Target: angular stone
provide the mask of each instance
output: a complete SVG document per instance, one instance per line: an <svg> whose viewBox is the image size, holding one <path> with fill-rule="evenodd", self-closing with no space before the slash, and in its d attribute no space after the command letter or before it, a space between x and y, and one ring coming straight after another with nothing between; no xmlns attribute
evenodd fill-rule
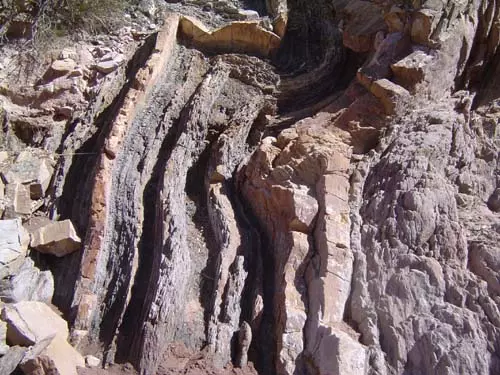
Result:
<svg viewBox="0 0 500 375"><path fill-rule="evenodd" d="M3 321L0 321L0 356L4 355L8 352L9 348L6 341L7 341L7 323Z"/></svg>
<svg viewBox="0 0 500 375"><path fill-rule="evenodd" d="M489 208L494 212L500 212L500 188L497 188L489 198L487 203Z"/></svg>
<svg viewBox="0 0 500 375"><path fill-rule="evenodd" d="M375 96L380 100L384 107L386 114L390 115L395 113L398 102L410 97L410 93L404 88L392 82L387 79L379 79L381 80L374 81L370 87L370 90L374 96Z"/></svg>
<svg viewBox="0 0 500 375"><path fill-rule="evenodd" d="M7 375L13 373L19 364L22 360L27 350L28 349L18 346L14 346L9 348L7 352L0 358L0 374L4 374Z"/></svg>
<svg viewBox="0 0 500 375"><path fill-rule="evenodd" d="M54 292L54 280L51 271L40 271L34 264L33 260L29 258L25 258L24 262L12 277L4 279L0 281L0 292L1 300L8 303L12 303L24 301L40 301L50 303Z"/></svg>
<svg viewBox="0 0 500 375"><path fill-rule="evenodd" d="M77 367L85 367L85 360L63 337L56 335L45 339L36 345L27 352L20 365L25 375L37 375L41 374L62 375L77 375Z"/></svg>
<svg viewBox="0 0 500 375"><path fill-rule="evenodd" d="M431 42L430 37L435 27L435 25L439 19L434 11L430 9L422 9L417 11L412 15L411 36L412 40L416 43L425 45L430 46Z"/></svg>
<svg viewBox="0 0 500 375"><path fill-rule="evenodd" d="M67 322L58 315L46 304L42 302L32 301L25 301L14 304L5 306L2 311L2 319L8 323L7 336L8 342L12 345L30 346L54 335L61 337L64 341L67 340L69 333Z"/></svg>
<svg viewBox="0 0 500 375"><path fill-rule="evenodd" d="M318 211L318 204L316 200L312 197L299 191L295 191L293 195L293 205L294 217L289 225L291 231L297 231L307 233L311 231L313 223Z"/></svg>
<svg viewBox="0 0 500 375"><path fill-rule="evenodd" d="M105 55L102 60L96 64L95 69L104 74L108 74L114 71L115 70L124 63L126 57L122 54L117 54L111 57L113 58L108 58L107 59Z"/></svg>
<svg viewBox="0 0 500 375"><path fill-rule="evenodd" d="M101 364L101 360L100 359L96 357L91 355L87 355L86 357L85 355L85 362L86 366L91 368L93 367L97 367Z"/></svg>
<svg viewBox="0 0 500 375"><path fill-rule="evenodd" d="M348 5L344 8L345 18L345 23L343 35L343 41L345 46L356 52L367 52L372 50L374 38L377 32L385 29L385 24L383 19L381 10L375 3L364 1L356 0L348 2Z"/></svg>
<svg viewBox="0 0 500 375"><path fill-rule="evenodd" d="M283 38L285 34L287 23L287 14L285 13L280 13L275 19L273 22L273 32L281 38Z"/></svg>
<svg viewBox="0 0 500 375"><path fill-rule="evenodd" d="M40 155L34 152L28 150L20 153L12 167L5 175L8 184L17 183L27 185L29 189L34 195L31 199L37 199L45 195L47 189L50 183L52 175L54 170L50 160L46 155Z"/></svg>
<svg viewBox="0 0 500 375"><path fill-rule="evenodd" d="M416 84L422 82L425 77L425 68L433 58L431 56L420 50L416 50L401 60L391 65L391 69L395 77L394 81L408 89L414 88Z"/></svg>
<svg viewBox="0 0 500 375"><path fill-rule="evenodd" d="M406 22L407 15L405 11L397 6L393 6L389 12L384 15L384 20L389 29L389 32L400 32L404 31L404 29Z"/></svg>
<svg viewBox="0 0 500 375"><path fill-rule="evenodd" d="M0 220L0 279L2 279L16 271L20 267L24 260L27 250L28 239L29 237L27 233L22 226L20 219L15 219L13 220Z"/></svg>
<svg viewBox="0 0 500 375"><path fill-rule="evenodd" d="M253 10L239 9L238 11L238 15L243 19L245 19L250 20L259 19L259 13Z"/></svg>
<svg viewBox="0 0 500 375"><path fill-rule="evenodd" d="M6 188L5 193L8 204L5 209L5 213L4 217L9 218L17 218L15 217L30 215L32 212L32 204L30 191L28 186L18 183L7 184Z"/></svg>
<svg viewBox="0 0 500 375"><path fill-rule="evenodd" d="M76 62L70 58L62 58L64 59L55 60L52 64L50 68L53 71L59 73L63 75L69 72L75 68L76 64Z"/></svg>
<svg viewBox="0 0 500 375"><path fill-rule="evenodd" d="M30 246L40 252L54 255L58 257L61 257L77 250L80 248L81 240L78 236L70 220L65 220L58 222L53 222L34 231L31 235L31 239Z"/></svg>

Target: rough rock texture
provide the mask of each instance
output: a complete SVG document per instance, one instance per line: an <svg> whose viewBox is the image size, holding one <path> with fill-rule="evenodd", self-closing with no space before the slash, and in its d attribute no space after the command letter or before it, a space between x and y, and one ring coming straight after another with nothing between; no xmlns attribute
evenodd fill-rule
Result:
<svg viewBox="0 0 500 375"><path fill-rule="evenodd" d="M489 0L400 2L346 0L192 1L168 1L161 29L146 36L133 52L97 45L88 53L65 53L40 68L42 81L20 93L4 87L1 92L7 117L1 145L22 150L23 159L8 153L1 160L4 217L19 219L0 223L9 228L5 265L24 255L20 217L32 235L32 247L38 248L35 233L44 229L40 216L75 225L65 236L81 235L81 250L59 258L37 253L36 265L54 273L54 301L71 323L71 340L83 354L94 354L106 366L116 362L109 370L87 369L81 373L193 374L198 373L254 373L266 374L377 375L408 374L500 374L500 285L498 281L500 230L499 124L500 114L500 6ZM142 13L156 13L155 2L141 4ZM65 93L41 98L39 91ZM55 166L50 157L54 149L59 153Z"/></svg>
<svg viewBox="0 0 500 375"><path fill-rule="evenodd" d="M5 306L2 310L2 319L8 324L7 335L8 342L12 345L17 345L28 346L33 345L53 336L61 337L65 341L69 334L67 322L58 315L46 304L42 302L32 301L25 301L14 304Z"/></svg>
<svg viewBox="0 0 500 375"><path fill-rule="evenodd" d="M0 237L0 279L2 279L9 275L13 274L20 268L24 261L29 241L29 235L26 230L22 227L22 223L20 219L14 219L12 220L0 220L0 233L3 233Z"/></svg>
<svg viewBox="0 0 500 375"><path fill-rule="evenodd" d="M0 281L0 293L2 301L12 303L23 301L40 301L50 303L52 299L54 291L54 280L51 271L42 271L35 266L32 259L26 258L20 267L8 277Z"/></svg>
<svg viewBox="0 0 500 375"><path fill-rule="evenodd" d="M6 374L10 374L14 372L23 358L27 350L27 349L20 346L12 346L0 359L0 369L1 373Z"/></svg>
<svg viewBox="0 0 500 375"><path fill-rule="evenodd" d="M25 355L20 365L20 367L25 375L77 375L77 367L85 367L85 359L60 335L56 335L42 340L31 348Z"/></svg>
<svg viewBox="0 0 500 375"><path fill-rule="evenodd" d="M58 257L61 257L71 253L79 249L81 245L81 240L78 236L72 223L70 220L64 220L59 222L49 223L35 230L30 233L30 246L40 252L54 255Z"/></svg>

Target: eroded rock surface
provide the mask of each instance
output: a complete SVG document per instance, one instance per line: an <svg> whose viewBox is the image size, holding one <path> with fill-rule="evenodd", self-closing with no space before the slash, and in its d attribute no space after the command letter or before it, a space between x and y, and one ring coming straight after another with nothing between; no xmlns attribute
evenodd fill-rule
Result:
<svg viewBox="0 0 500 375"><path fill-rule="evenodd" d="M149 375L196 371L197 365L215 373L384 375L397 374L483 374L499 372L500 286L497 279L500 247L499 97L500 7L492 1L387 3L356 1L299 0L252 2L169 1L160 32L150 33L133 52L98 45L80 53L65 52L44 67L41 81L21 94L3 88L5 113L10 113L2 139L21 154L6 153L0 160L0 207L5 219L0 224L8 233L0 247L3 277L14 271L38 281L41 273L26 258L27 242L22 239L21 219L31 233L31 248L54 251L61 258L32 253L38 267L49 268L54 276L54 301L71 323L71 340L83 354L95 355L104 365L132 363L109 368ZM25 364L34 368L46 368L46 347ZM142 2L141 13L157 14L156 2ZM14 325L13 306L4 307L4 319ZM12 343L34 344L33 332L24 330L24 340ZM44 293L29 292L31 300Z"/></svg>

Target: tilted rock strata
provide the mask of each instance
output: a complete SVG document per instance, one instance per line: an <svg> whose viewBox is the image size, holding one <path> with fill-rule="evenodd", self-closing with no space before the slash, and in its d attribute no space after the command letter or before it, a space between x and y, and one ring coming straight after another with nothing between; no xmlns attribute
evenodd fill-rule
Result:
<svg viewBox="0 0 500 375"><path fill-rule="evenodd" d="M92 111L66 135L60 150L74 150L90 156L59 159L52 210L71 219L83 240L83 251L51 262L56 284L55 299L73 320L72 340L83 351L101 355L104 363L130 361L141 374L154 374L173 342L180 341L217 365L255 363L261 374L396 374L403 373L448 374L498 372L500 364L496 348L500 320L497 276L500 193L498 174L499 91L495 64L498 60L498 4L476 0L461 4L425 2L416 9L355 1L266 1L267 9L280 38L270 32L270 20L234 22L209 31L188 15L195 5L209 6L207 2L189 2L183 16L169 15L161 32L150 36L125 66L121 57L103 49L98 58L116 65L117 88L104 87L102 106L108 106L100 115ZM76 71L76 57L62 56L46 72L51 83ZM215 13L237 19L255 17L255 12L240 11L235 0L210 5ZM5 191L18 198L32 193L23 179ZM20 204L8 215L30 217L34 207ZM262 56L271 56L280 74ZM80 266L76 284L70 273ZM211 10L201 17L210 21ZM220 25L220 18L206 24Z"/></svg>

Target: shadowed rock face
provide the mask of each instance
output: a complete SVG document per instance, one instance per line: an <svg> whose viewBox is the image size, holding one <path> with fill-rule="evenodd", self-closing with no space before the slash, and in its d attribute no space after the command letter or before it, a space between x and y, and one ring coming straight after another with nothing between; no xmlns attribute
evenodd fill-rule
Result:
<svg viewBox="0 0 500 375"><path fill-rule="evenodd" d="M259 2L219 2L212 8L203 1L170 4L161 31L147 38L122 69L122 78L106 89L105 110L91 110L61 138L58 151L77 154L61 157L50 191L54 216L72 221L82 241L83 251L48 261L55 278L55 303L71 318L73 342L82 350L103 356L105 362L130 362L142 374L154 374L171 344L180 342L193 351L204 350L216 367L252 361L260 374L326 374L357 375L499 373L500 287L497 276L500 235L499 108L498 76L500 7L494 2L474 0L464 3L381 4L364 1L291 0ZM268 14L269 20L240 20L246 12L234 13L242 4ZM201 14L208 26L195 19Z"/></svg>

